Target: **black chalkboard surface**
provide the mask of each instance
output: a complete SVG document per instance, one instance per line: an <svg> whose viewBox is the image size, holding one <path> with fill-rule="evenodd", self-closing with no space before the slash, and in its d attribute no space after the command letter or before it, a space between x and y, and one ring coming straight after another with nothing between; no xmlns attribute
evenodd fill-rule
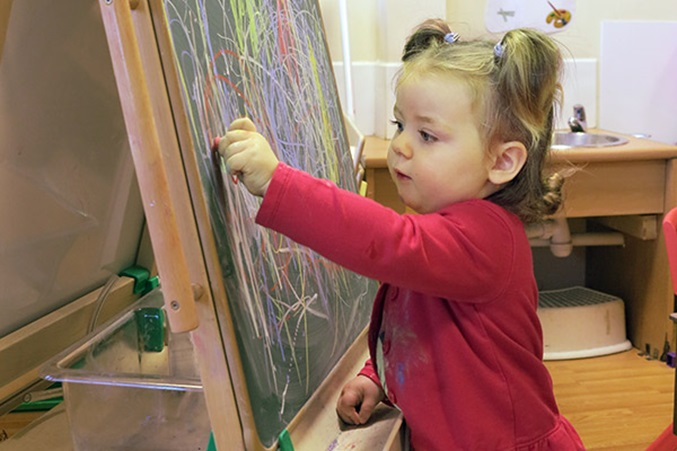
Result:
<svg viewBox="0 0 677 451"><path fill-rule="evenodd" d="M260 201L214 169L210 146L214 137L222 135L231 121L240 116L249 116L268 139L282 161L320 177L330 179L346 189L356 190L353 164L348 145L317 0L200 0L164 0L164 7L187 123L190 128L201 180L241 357L253 416L260 442L270 447L367 323L375 290L374 282L345 270L286 238L255 225L253 220Z"/></svg>

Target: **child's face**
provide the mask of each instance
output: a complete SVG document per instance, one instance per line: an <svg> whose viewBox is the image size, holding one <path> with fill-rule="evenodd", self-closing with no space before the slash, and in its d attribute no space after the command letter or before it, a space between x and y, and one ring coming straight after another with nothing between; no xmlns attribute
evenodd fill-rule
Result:
<svg viewBox="0 0 677 451"><path fill-rule="evenodd" d="M486 157L468 89L464 84L452 78L431 75L407 78L397 87L394 113L397 130L391 141L387 158L390 174L398 189L398 193L405 205L420 213L430 213L457 202L477 198L484 198L497 189L488 179L490 159Z"/></svg>

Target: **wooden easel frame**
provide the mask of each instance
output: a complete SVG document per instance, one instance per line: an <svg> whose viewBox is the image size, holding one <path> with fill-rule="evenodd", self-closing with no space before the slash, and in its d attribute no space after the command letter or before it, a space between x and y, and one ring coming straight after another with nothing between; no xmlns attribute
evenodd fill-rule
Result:
<svg viewBox="0 0 677 451"><path fill-rule="evenodd" d="M164 292L168 282L176 289L166 298L180 300L182 305L195 301L194 316L189 306L187 319L181 318L181 309L170 318L170 325L174 331L191 330L192 339L198 358L207 406L214 429L215 440L220 449L245 449L245 444L221 337L197 229L175 128L148 4L144 1L133 3L127 0L100 0L100 6L131 146L156 260ZM198 298L193 300L193 286Z"/></svg>
<svg viewBox="0 0 677 451"><path fill-rule="evenodd" d="M249 401L225 291L220 277L209 277L221 271L202 194L196 161L186 155L194 155L185 112L180 102L171 103L170 99L180 99L179 85L173 65L170 43L161 0L99 0L110 50L151 237L164 292L170 287L169 301L176 300L181 304L169 321L173 331L190 331L197 356L207 405L217 448L223 450L266 450L257 435ZM373 428L343 431L335 412L335 401L343 384L355 375L366 358L366 332L353 345L287 428L295 449L318 449L341 437L346 440L359 440L365 449L400 449L399 432L402 420L398 411L383 408ZM190 305L195 297L194 316Z"/></svg>

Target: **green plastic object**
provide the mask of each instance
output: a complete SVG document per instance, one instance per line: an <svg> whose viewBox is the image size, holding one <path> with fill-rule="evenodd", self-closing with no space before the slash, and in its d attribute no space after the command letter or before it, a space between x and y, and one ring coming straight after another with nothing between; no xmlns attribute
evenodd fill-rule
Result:
<svg viewBox="0 0 677 451"><path fill-rule="evenodd" d="M41 392L40 391L31 393L35 398L35 395L46 395L36 397L36 399L31 401L25 401L13 409L12 412L27 412L46 411L50 410L64 400L63 395L56 395L56 393L49 393L61 388L62 384L59 382L50 385L47 389Z"/></svg>
<svg viewBox="0 0 677 451"><path fill-rule="evenodd" d="M279 451L294 451L293 444L289 433L286 428L278 435L278 447Z"/></svg>
<svg viewBox="0 0 677 451"><path fill-rule="evenodd" d="M148 283L150 276L150 271L140 266L132 266L120 272L119 276L124 276L132 278L135 280L133 292L136 294L144 294L149 291L148 288Z"/></svg>
<svg viewBox="0 0 677 451"><path fill-rule="evenodd" d="M158 276L154 276L149 279L148 280L146 284L146 290L144 293L152 291L160 285L159 277Z"/></svg>
<svg viewBox="0 0 677 451"><path fill-rule="evenodd" d="M213 434L211 431L207 449L206 451L217 451L217 450Z"/></svg>
<svg viewBox="0 0 677 451"><path fill-rule="evenodd" d="M12 412L29 412L46 411L50 410L57 405L63 401L63 397L61 396L51 399L29 402L25 402L16 407Z"/></svg>
<svg viewBox="0 0 677 451"><path fill-rule="evenodd" d="M140 344L139 348L146 352L160 352L164 349L165 337L164 314L161 308L151 307L144 307L136 310L135 313Z"/></svg>

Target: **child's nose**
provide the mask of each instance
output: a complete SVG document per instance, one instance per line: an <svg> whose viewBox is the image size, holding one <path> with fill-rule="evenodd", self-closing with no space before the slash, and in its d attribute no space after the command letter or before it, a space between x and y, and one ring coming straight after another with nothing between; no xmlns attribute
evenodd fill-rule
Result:
<svg viewBox="0 0 677 451"><path fill-rule="evenodd" d="M391 145L392 151L396 154L408 159L412 157L412 150L408 139L405 133L399 133L394 136L391 141Z"/></svg>

